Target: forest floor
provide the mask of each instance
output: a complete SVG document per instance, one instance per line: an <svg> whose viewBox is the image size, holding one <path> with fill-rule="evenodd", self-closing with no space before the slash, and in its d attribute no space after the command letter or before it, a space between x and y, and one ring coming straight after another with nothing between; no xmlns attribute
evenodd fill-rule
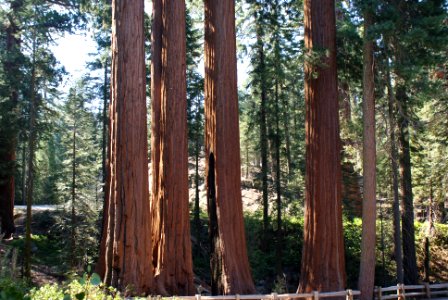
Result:
<svg viewBox="0 0 448 300"><path fill-rule="evenodd" d="M33 209L32 240L32 254L33 258L32 271L32 280L34 285L41 286L47 283L60 283L70 278L74 274L67 272L70 268L65 251L62 247L61 235L58 228L60 220L67 217L60 207L35 205ZM257 190L253 179L242 171L242 191L243 209L245 213L246 234L249 258L252 266L254 279L260 292L270 292L278 282L274 269L275 265L275 258L273 245L270 250L272 253L262 253L259 249L259 237L262 221L259 213L261 209L261 193ZM285 216L284 222L286 243L284 257L284 276L288 278L289 289L296 288L300 261L302 225L301 220L290 216ZM448 282L448 225L443 225L431 245L431 281ZM193 247L199 247L200 255L195 254L194 259L195 263L196 283L206 286L208 281L207 234L207 222L205 214L201 214L203 229L202 238L192 237ZM348 274L353 273L353 282L357 281L356 277L359 257L358 240L360 233L360 223L353 222L351 226L345 226L346 235L347 261ZM15 220L17 228L16 239L0 247L0 254L13 248L23 249L25 230L25 219L26 207L16 205L15 212ZM195 195L194 176L194 161L190 160L189 172L190 182L194 182L190 187L190 203L194 202ZM417 236L417 253L420 270L423 270L423 260L424 256L421 236ZM206 196L204 180L202 180L199 187L200 195L200 205L202 212L206 212ZM21 273L23 262L20 253L16 262L17 274ZM393 258L387 257L388 271L393 277ZM199 173L204 175L204 161L200 160ZM416 232L423 232L422 225L418 226ZM83 272L83 266L78 269ZM202 239L204 242L197 241Z"/></svg>

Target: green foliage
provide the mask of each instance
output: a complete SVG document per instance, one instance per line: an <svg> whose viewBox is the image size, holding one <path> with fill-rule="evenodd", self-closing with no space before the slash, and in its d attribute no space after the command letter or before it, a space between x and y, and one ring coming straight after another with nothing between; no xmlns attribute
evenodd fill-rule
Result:
<svg viewBox="0 0 448 300"><path fill-rule="evenodd" d="M29 299L42 300L58 299L71 300L109 300L122 299L114 288L106 288L101 282L97 274L94 273L90 275L84 274L82 278L76 279L72 281L65 286L61 286L56 284L47 284L39 288L33 288L27 296Z"/></svg>

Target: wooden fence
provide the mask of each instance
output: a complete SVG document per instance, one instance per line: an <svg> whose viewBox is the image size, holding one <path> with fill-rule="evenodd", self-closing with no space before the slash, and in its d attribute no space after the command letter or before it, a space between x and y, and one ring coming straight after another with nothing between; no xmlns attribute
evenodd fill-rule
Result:
<svg viewBox="0 0 448 300"><path fill-rule="evenodd" d="M379 287L375 288L375 299L380 300L396 299L400 300L417 298L420 299L439 299L448 300L448 283L436 284L431 284L425 283L421 285L409 285L397 284L399 285L383 288Z"/></svg>
<svg viewBox="0 0 448 300"><path fill-rule="evenodd" d="M275 293L262 295L237 295L239 294L233 295L211 296L203 296L198 294L194 296L182 296L176 297L176 299L187 300L250 300L257 299L264 300L262 299L271 300L294 299L312 299L314 300L340 297L338 298L344 297L348 300L353 300L357 296L361 295L360 291L350 290L334 292L319 292L315 291L310 293L303 293L299 294L297 293L279 294Z"/></svg>

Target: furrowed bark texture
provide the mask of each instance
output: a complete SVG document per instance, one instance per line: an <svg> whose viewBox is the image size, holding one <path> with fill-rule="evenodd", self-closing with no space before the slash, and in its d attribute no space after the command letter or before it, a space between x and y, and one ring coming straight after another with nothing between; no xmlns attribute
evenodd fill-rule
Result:
<svg viewBox="0 0 448 300"><path fill-rule="evenodd" d="M324 50L321 57L324 66L313 66L310 61L305 64L306 140L306 186L304 236L304 243L300 283L298 288L300 292L341 290L345 288L345 266L342 221L341 186L340 146L336 63L335 26L335 9L333 0L306 0L304 4L305 24L305 46L309 51Z"/></svg>
<svg viewBox="0 0 448 300"><path fill-rule="evenodd" d="M193 279L189 216L188 173L186 77L185 10L185 0L154 0L153 5L153 59L152 76L153 84L152 89L159 89L153 92L153 112L152 171L153 177L151 211L152 219L152 247L155 285L153 291L158 294L167 296L172 295L192 295L195 291Z"/></svg>
<svg viewBox="0 0 448 300"><path fill-rule="evenodd" d="M150 225L151 219L149 207L147 148L146 110L145 87L145 66L143 24L143 0L113 0L112 5L112 63L111 86L110 135L110 175L107 182L108 194L108 207L107 230L102 239L106 239L104 255L105 273L104 280L106 284L114 286L121 290L128 290L126 294L133 295L149 294L153 278L153 270L151 262L151 237Z"/></svg>
<svg viewBox="0 0 448 300"><path fill-rule="evenodd" d="M205 127L206 175L208 210L210 222L209 230L211 245L212 294L247 294L255 291L251 275L247 254L242 209L240 180L240 154L236 63L235 18L234 0L205 0Z"/></svg>
<svg viewBox="0 0 448 300"><path fill-rule="evenodd" d="M358 288L361 290L361 299L365 300L369 300L373 298L375 271L376 225L376 159L375 124L375 97L374 93L375 89L374 80L373 42L366 36L364 37L363 96L363 123L364 128L363 149L363 188L362 223L361 262ZM372 14L367 10L364 14L364 34L366 35L373 22Z"/></svg>

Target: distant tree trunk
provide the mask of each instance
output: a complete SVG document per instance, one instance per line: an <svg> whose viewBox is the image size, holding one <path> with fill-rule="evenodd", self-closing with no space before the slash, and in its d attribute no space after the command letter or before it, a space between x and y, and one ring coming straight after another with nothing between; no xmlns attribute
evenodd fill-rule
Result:
<svg viewBox="0 0 448 300"><path fill-rule="evenodd" d="M394 254L396 262L397 274L397 279L398 283L403 283L403 268L402 247L400 217L400 213L398 185L398 154L396 144L395 130L396 126L394 112L394 97L391 80L388 62L387 65L386 76L387 76L386 80L388 91L388 115L390 131L389 133L390 137L391 149L390 151L393 186L394 199L393 204L393 213L394 235Z"/></svg>
<svg viewBox="0 0 448 300"><path fill-rule="evenodd" d="M105 189L107 178L107 155L108 133L108 113L107 115L108 107L109 90L108 77L108 59L106 58L103 63L104 69L103 95L103 103L102 122L103 120L102 129L102 171L103 195L104 199L106 199Z"/></svg>
<svg viewBox="0 0 448 300"><path fill-rule="evenodd" d="M74 117L73 132L72 139L73 137L72 146L72 189L71 193L72 198L71 209L71 264L74 268L76 264L76 212L75 208L76 196L76 139L77 129L76 102L74 109L75 109L73 117Z"/></svg>
<svg viewBox="0 0 448 300"><path fill-rule="evenodd" d="M364 135L363 142L363 194L362 217L361 263L358 288L361 290L361 299L365 300L369 300L373 298L375 271L376 227L376 149L375 126L375 101L374 60L373 41L367 36L370 27L373 23L372 11L366 9L364 13L364 41L363 84L363 131Z"/></svg>
<svg viewBox="0 0 448 300"><path fill-rule="evenodd" d="M277 274L280 275L282 274L282 248L284 247L283 242L282 219L282 204L281 181L281 170L280 149L281 145L280 130L280 109L279 84L278 79L275 79L274 94L275 102L274 106L275 120L275 138L274 142L275 148L275 188L277 197L276 202L276 225L277 229L276 234L277 239L276 242L276 266Z"/></svg>
<svg viewBox="0 0 448 300"><path fill-rule="evenodd" d="M154 2L154 22L162 20L162 24L155 24L156 30L162 30L162 47L154 46L154 50L161 50L161 54L153 55L154 59L161 58L162 70L155 71L152 77L161 76L158 80L161 84L152 86L153 89L160 89L160 101L153 101L153 105L160 105L156 107L152 109L158 112L159 119L152 119L156 122L158 131L153 133L158 142L152 150L159 161L152 164L153 174L157 174L157 182L152 189L151 211L152 219L153 263L155 270L155 285L153 291L162 295L190 295L194 293L190 231L189 214L188 169L187 110L186 89L185 4L184 0L163 0ZM160 66L160 62L154 62L155 67ZM161 33L155 32L154 37ZM163 17L155 16L160 13ZM157 172L154 167L158 168Z"/></svg>
<svg viewBox="0 0 448 300"><path fill-rule="evenodd" d="M194 220L195 234L197 241L198 245L202 239L201 238L201 232L202 230L200 218L200 186L199 188L200 181L199 168L200 146L200 138L201 138L199 134L197 134L195 144L195 190L194 213ZM200 253L199 249L201 248L197 247L198 251L197 255L201 254ZM199 116L199 112L198 111L197 116Z"/></svg>
<svg viewBox="0 0 448 300"><path fill-rule="evenodd" d="M108 193L107 206L104 211L108 214L106 234L101 238L105 241L105 248L100 259L104 261L104 282L124 291L127 286L132 286L132 290L125 293L131 295L139 295L150 292L153 278L153 268L151 262L151 219L149 203L148 182L147 145L145 78L145 56L144 51L143 0L122 1L114 0L112 4L112 59L110 128L109 132L110 140L109 160L110 168L107 185Z"/></svg>
<svg viewBox="0 0 448 300"><path fill-rule="evenodd" d="M247 253L242 209L240 157L236 61L235 10L235 4L233 0L205 0L205 136L206 174L208 210L210 222L209 228L211 247L212 294L247 294L255 291L250 271Z"/></svg>
<svg viewBox="0 0 448 300"><path fill-rule="evenodd" d="M14 218L14 208L15 182L14 178L16 165L17 123L16 109L18 104L18 91L20 83L19 77L20 71L20 43L19 28L14 19L17 15L23 5L23 1L16 0L10 2L11 13L8 16L9 23L6 28L6 50L7 58L2 62L4 70L7 75L6 82L10 91L9 98L6 102L0 104L0 107L5 113L0 120L0 184L0 221L1 233L4 234L4 239L10 239L15 231Z"/></svg>
<svg viewBox="0 0 448 300"><path fill-rule="evenodd" d="M26 227L25 237L24 260L24 274L26 278L31 279L31 233L32 211L33 194L34 184L34 163L36 140L37 132L36 134L37 105L38 107L36 88L36 30L34 27L32 35L32 60L31 83L30 91L31 97L29 105L29 129L28 146L29 152L27 164L27 168L28 172L27 177L27 189L26 194L27 198L26 221L25 227Z"/></svg>
<svg viewBox="0 0 448 300"><path fill-rule="evenodd" d="M22 188L21 186L22 192L22 205L26 205L26 135L24 132L23 136L22 155L22 175L21 173L22 179Z"/></svg>
<svg viewBox="0 0 448 300"><path fill-rule="evenodd" d="M261 101L260 106L260 143L261 165L262 187L263 211L263 238L262 247L267 250L269 234L269 202L268 179L268 150L267 127L267 93L266 72L266 68L263 39L264 33L262 27L262 25L257 22L257 30L258 48L259 56L260 78Z"/></svg>
<svg viewBox="0 0 448 300"><path fill-rule="evenodd" d="M306 141L306 182L304 236L301 275L299 287L299 292L309 292L313 290L326 291L344 290L346 281L342 220L340 151L338 100L336 61L336 48L335 5L333 0L305 0L304 4L305 26L305 48L310 52L319 49L326 49L327 54L322 55L321 61L326 67L320 67L307 62L305 66Z"/></svg>
<svg viewBox="0 0 448 300"><path fill-rule="evenodd" d="M401 105L401 112L398 119L400 136L399 134L400 148L401 148L399 161L400 165L401 184L402 212L401 216L402 224L403 256L404 280L404 284L417 284L419 279L416 258L415 240L414 217L414 211L412 185L411 164L409 127L408 100L404 85L398 85L396 94L397 100Z"/></svg>

